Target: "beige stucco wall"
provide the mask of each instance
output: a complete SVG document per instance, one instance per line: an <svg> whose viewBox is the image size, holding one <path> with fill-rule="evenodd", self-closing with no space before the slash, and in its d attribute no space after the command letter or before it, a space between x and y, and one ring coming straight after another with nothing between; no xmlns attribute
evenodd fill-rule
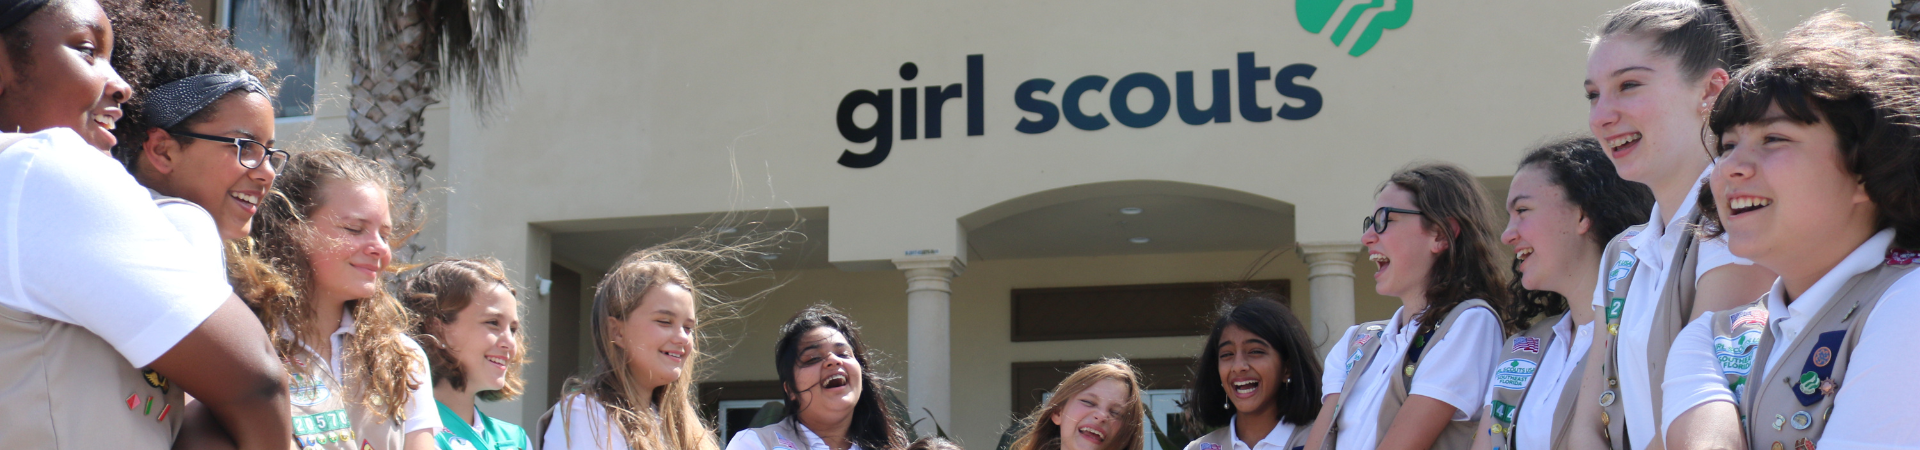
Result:
<svg viewBox="0 0 1920 450"><path fill-rule="evenodd" d="M1293 203L1300 241L1354 241L1353 220L1370 210L1372 187L1389 172L1413 159L1453 160L1481 176L1506 175L1521 148L1545 135L1585 131L1585 103L1580 100L1585 34L1602 12L1623 2L1422 2L1408 26L1387 32L1372 52L1357 58L1299 27L1289 2L1034 2L674 3L579 0L539 3L519 86L501 116L483 123L455 90L428 112L426 149L441 166L429 172L431 220L419 239L430 253L500 256L527 286L546 274L548 233L528 223L766 208L827 207L832 219L830 258L846 267L871 268L912 248L965 255L958 217L1020 195L1084 183L1136 179L1181 181L1238 190ZM1192 351L1193 338L1015 344L1005 341L1006 289L1022 287L1225 280L1237 276L1249 254L1224 253L972 262L954 286L954 430L971 445L990 445L1005 417L1008 361L1090 358L1126 347L1140 357L1178 356ZM1235 67L1234 54L1248 50L1267 68L1307 62L1320 70L1307 84L1325 97L1324 110L1308 120L1187 126L1172 116L1149 128L1082 131L1065 124L1038 136L1014 132L1013 87L1032 77L1058 82L1050 101L1075 77L1150 72L1172 84L1175 71L1196 71L1204 88L1209 70ZM985 54L986 136L966 137L964 101L949 103L944 138L896 142L890 159L873 169L849 169L833 163L842 150L871 148L846 142L834 129L834 109L847 91L963 83L965 55ZM896 271L813 270L790 274L794 281L741 323L740 346L716 365L715 380L770 379L770 329L801 304L828 299L858 314L874 344L898 362L905 346L903 277ZM318 112L310 122L288 121L280 131L283 142L345 133L345 75L338 64L322 67ZM1883 2L1763 0L1752 7L1776 33L1816 11L1850 4L1850 12L1885 29ZM535 341L532 386L548 384L538 342L552 324L541 314L550 299L530 298L527 326ZM1384 318L1398 304L1373 297L1365 261L1358 264L1356 319ZM531 424L550 398L486 406L501 419ZM1298 313L1307 316L1305 268L1291 255L1269 270L1292 278ZM894 71L908 60L919 65L920 78L906 83ZM1270 108L1285 100L1261 83L1260 102ZM1105 111L1104 94L1083 101L1090 111Z"/></svg>

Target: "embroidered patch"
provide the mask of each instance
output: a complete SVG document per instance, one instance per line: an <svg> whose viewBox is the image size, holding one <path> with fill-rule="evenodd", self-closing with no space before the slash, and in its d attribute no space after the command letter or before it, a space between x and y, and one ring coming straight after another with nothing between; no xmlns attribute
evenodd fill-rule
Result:
<svg viewBox="0 0 1920 450"><path fill-rule="evenodd" d="M1352 354L1348 359L1346 363L1346 371L1351 372L1354 365L1361 360L1363 351L1359 350L1355 350Z"/></svg>
<svg viewBox="0 0 1920 450"><path fill-rule="evenodd" d="M1491 405L1491 414L1493 418L1503 423L1513 423L1515 410L1516 412L1518 406L1507 404L1498 400L1494 400Z"/></svg>
<svg viewBox="0 0 1920 450"><path fill-rule="evenodd" d="M289 402L296 406L311 406L327 399L330 395L330 388L320 379L316 377L294 373L289 388Z"/></svg>
<svg viewBox="0 0 1920 450"><path fill-rule="evenodd" d="M1731 337L1715 337L1714 350L1723 375L1734 375L1745 376L1750 373L1762 330L1753 329Z"/></svg>
<svg viewBox="0 0 1920 450"><path fill-rule="evenodd" d="M1637 262L1637 258L1633 256L1630 252L1623 251L1619 253L1619 257L1616 262L1610 270L1608 276L1608 292L1614 292L1616 289L1616 282L1626 278L1630 275L1634 266Z"/></svg>
<svg viewBox="0 0 1920 450"><path fill-rule="evenodd" d="M1607 317L1607 321L1611 323L1617 323L1623 314L1625 298L1617 297L1610 299L1606 311Z"/></svg>
<svg viewBox="0 0 1920 450"><path fill-rule="evenodd" d="M1524 390L1537 370L1538 363L1519 358L1513 358L1501 363L1496 369L1493 376L1494 387L1511 390Z"/></svg>
<svg viewBox="0 0 1920 450"><path fill-rule="evenodd" d="M1511 341L1510 352L1523 352L1537 354L1541 351L1540 345L1541 341L1538 337L1518 336Z"/></svg>
<svg viewBox="0 0 1920 450"><path fill-rule="evenodd" d="M301 443L303 447L340 442L351 442L354 438L347 415L344 410L334 410L315 414L293 417L292 421L295 438Z"/></svg>
<svg viewBox="0 0 1920 450"><path fill-rule="evenodd" d="M1823 346L1816 349L1813 353L1811 359L1816 367L1825 367L1832 362L1832 348Z"/></svg>
<svg viewBox="0 0 1920 450"><path fill-rule="evenodd" d="M781 433L775 432L777 444L773 450L796 450L800 448L794 443L786 438Z"/></svg>
<svg viewBox="0 0 1920 450"><path fill-rule="evenodd" d="M1733 380L1728 384L1729 390L1733 393L1733 397L1736 404L1741 403L1746 397L1744 392L1747 382L1747 376L1735 376Z"/></svg>
<svg viewBox="0 0 1920 450"><path fill-rule="evenodd" d="M1769 316L1768 312L1764 309L1755 308L1734 313L1729 318L1729 329L1736 329L1749 324L1761 325L1763 326L1767 323Z"/></svg>
<svg viewBox="0 0 1920 450"><path fill-rule="evenodd" d="M1375 337L1375 333L1362 333L1354 339L1354 341L1351 347L1358 348L1365 345Z"/></svg>
<svg viewBox="0 0 1920 450"><path fill-rule="evenodd" d="M1823 385L1832 378L1834 368L1831 364L1833 356L1831 349L1838 348L1844 341L1847 331L1843 329L1820 333L1815 342L1815 348L1828 351L1822 352L1817 350L1809 354L1801 369L1804 371L1796 386L1796 399L1804 406L1810 406L1826 398L1833 389L1821 389Z"/></svg>
<svg viewBox="0 0 1920 450"><path fill-rule="evenodd" d="M1889 248L1887 252L1885 261L1887 265L1898 266L1910 265L1920 260L1920 253L1904 249L1894 248Z"/></svg>
<svg viewBox="0 0 1920 450"><path fill-rule="evenodd" d="M1202 443L1199 450L1221 450L1222 448L1220 445L1212 443Z"/></svg>

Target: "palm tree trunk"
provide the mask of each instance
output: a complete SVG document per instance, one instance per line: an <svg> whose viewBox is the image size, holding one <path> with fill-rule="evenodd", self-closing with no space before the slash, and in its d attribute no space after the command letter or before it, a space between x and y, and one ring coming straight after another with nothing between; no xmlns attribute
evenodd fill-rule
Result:
<svg viewBox="0 0 1920 450"><path fill-rule="evenodd" d="M351 59L353 78L349 89L351 96L349 119L351 126L349 142L360 155L387 163L398 172L409 193L417 192L420 187L419 177L423 171L435 167L434 161L419 152L424 140L424 110L437 102L432 78L435 68L423 63L430 39L428 24L430 1L388 1L392 25L387 30L389 38L379 40L371 58L355 57Z"/></svg>
<svg viewBox="0 0 1920 450"><path fill-rule="evenodd" d="M1920 40L1920 0L1894 0L1888 18L1894 32L1899 35L1909 39Z"/></svg>

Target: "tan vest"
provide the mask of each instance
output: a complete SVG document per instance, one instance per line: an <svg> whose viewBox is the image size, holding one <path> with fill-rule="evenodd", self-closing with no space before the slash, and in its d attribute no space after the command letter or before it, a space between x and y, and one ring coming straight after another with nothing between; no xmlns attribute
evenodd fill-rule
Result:
<svg viewBox="0 0 1920 450"><path fill-rule="evenodd" d="M1618 332L1634 276L1641 268L1628 241L1643 230L1646 225L1638 225L1625 230L1604 251L1603 267L1609 271L1603 280L1608 300L1603 312L1605 334L1596 333L1595 345L1600 345L1607 355L1600 370L1607 384L1596 400L1602 409L1600 413L1602 434L1613 450L1628 450L1631 442L1627 436L1625 402L1620 400L1618 392L1619 378ZM1688 322L1693 307L1700 241L1692 231L1683 231L1669 267L1647 338L1647 373L1654 419L1659 419L1666 358L1673 341ZM1697 213L1689 218L1690 228L1699 224L1701 220Z"/></svg>
<svg viewBox="0 0 1920 450"><path fill-rule="evenodd" d="M1711 324L1715 338L1714 350L1718 364L1735 398L1749 446L1755 449L1812 449L1821 436L1837 394L1842 387L1851 354L1870 314L1890 285L1917 268L1909 263L1897 265L1884 264L1851 278L1813 317L1784 354L1776 370L1756 383L1748 377L1765 371L1775 342L1770 332L1766 296L1741 307L1714 313Z"/></svg>
<svg viewBox="0 0 1920 450"><path fill-rule="evenodd" d="M1383 439L1398 411L1409 395L1409 385L1420 362L1432 347L1426 344L1444 339L1459 315L1473 308L1482 308L1492 310L1489 304L1479 299L1470 299L1458 305L1428 333L1415 337L1409 350L1403 360L1405 368L1399 375L1390 377L1389 388L1378 416L1376 429L1377 437ZM1386 328L1391 323L1389 319L1360 324L1349 347L1353 352L1348 361L1348 371L1341 393L1351 393L1360 377L1376 355ZM1431 449L1466 449L1471 447L1477 421L1451 421L1437 437ZM1343 394L1336 402L1327 435L1323 437L1322 450L1335 449L1342 407L1349 397Z"/></svg>
<svg viewBox="0 0 1920 450"><path fill-rule="evenodd" d="M163 376L131 366L123 356L99 336L79 326L0 306L0 369L0 426L0 443L9 448L88 449L169 449L181 424L184 391L172 388Z"/></svg>
<svg viewBox="0 0 1920 450"><path fill-rule="evenodd" d="M379 415L359 405L326 368L326 362L310 353L302 351L285 366L290 376L289 401L292 408L294 439L302 450L402 450L404 419L382 420Z"/></svg>
<svg viewBox="0 0 1920 450"><path fill-rule="evenodd" d="M1509 338L1495 373L1490 414L1495 421L1491 428L1497 442L1504 442L1501 448L1515 448L1515 421L1525 398L1537 379L1535 375L1545 352L1553 341L1553 327L1564 317L1564 313L1543 319L1519 334ZM1550 426L1550 440L1552 448L1567 448L1565 431L1580 389L1580 374L1584 373L1586 358L1574 355L1577 363L1569 369L1573 375L1562 388L1551 424L1529 424L1530 427Z"/></svg>
<svg viewBox="0 0 1920 450"><path fill-rule="evenodd" d="M1187 450L1232 450L1235 437L1230 433L1231 427L1221 427L1197 439L1187 446ZM1292 450L1299 450L1303 449L1314 423L1295 425L1292 433L1286 441L1285 447Z"/></svg>

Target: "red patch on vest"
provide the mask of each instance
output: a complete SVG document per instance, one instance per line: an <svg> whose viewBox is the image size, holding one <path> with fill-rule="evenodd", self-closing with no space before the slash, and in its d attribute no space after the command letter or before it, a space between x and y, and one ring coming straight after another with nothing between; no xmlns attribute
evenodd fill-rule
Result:
<svg viewBox="0 0 1920 450"><path fill-rule="evenodd" d="M1887 252L1885 261L1887 265L1896 266L1913 265L1916 261L1920 261L1920 253L1904 249L1894 248L1889 248Z"/></svg>

